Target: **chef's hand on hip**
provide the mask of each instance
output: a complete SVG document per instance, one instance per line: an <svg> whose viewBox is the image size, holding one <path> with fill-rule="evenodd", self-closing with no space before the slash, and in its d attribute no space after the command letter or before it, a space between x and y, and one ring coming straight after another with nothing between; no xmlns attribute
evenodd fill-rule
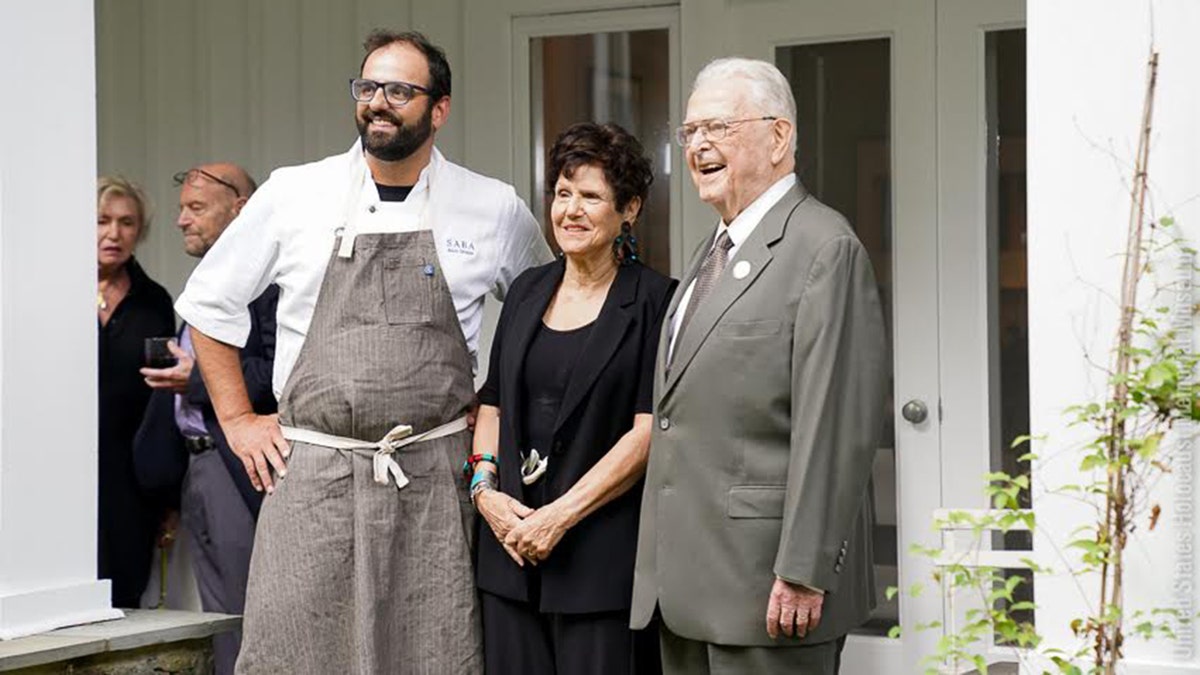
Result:
<svg viewBox="0 0 1200 675"><path fill-rule="evenodd" d="M811 631L816 630L820 622L824 596L823 592L777 578L770 593L766 618L766 628L770 638L777 638L781 632L787 636L803 638Z"/></svg>
<svg viewBox="0 0 1200 675"><path fill-rule="evenodd" d="M274 482L271 472L272 466L281 478L286 475L286 464L285 459L290 453L289 442L283 437L278 420L278 415L259 415L252 413L246 413L221 423L222 429L233 452L242 462L255 489L270 494L274 492Z"/></svg>

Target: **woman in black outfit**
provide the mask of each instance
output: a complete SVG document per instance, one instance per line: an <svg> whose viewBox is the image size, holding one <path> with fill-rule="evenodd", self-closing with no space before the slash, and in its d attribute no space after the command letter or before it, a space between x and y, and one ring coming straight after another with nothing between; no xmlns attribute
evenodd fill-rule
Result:
<svg viewBox="0 0 1200 675"><path fill-rule="evenodd" d="M99 339L99 495L98 577L112 580L112 604L117 607L138 607L149 573L160 511L138 488L132 466L132 442L151 392L139 371L143 365L144 339L150 337L171 337L174 333L174 315L171 298L164 288L149 278L133 257L135 247L148 231L146 200L140 188L120 178L102 177L98 183L98 284L97 303Z"/></svg>
<svg viewBox="0 0 1200 675"><path fill-rule="evenodd" d="M639 263L632 228L647 196L653 173L639 141L618 126L585 123L572 126L559 136L549 155L547 185L554 186L550 220L563 258L518 276L506 298L493 344L487 382L479 394L481 405L475 426L472 490L474 505L485 518L480 539L477 578L482 597L486 667L489 674L614 674L659 672L656 631L631 631L628 627L639 506L650 437L653 365L661 324L675 282Z"/></svg>

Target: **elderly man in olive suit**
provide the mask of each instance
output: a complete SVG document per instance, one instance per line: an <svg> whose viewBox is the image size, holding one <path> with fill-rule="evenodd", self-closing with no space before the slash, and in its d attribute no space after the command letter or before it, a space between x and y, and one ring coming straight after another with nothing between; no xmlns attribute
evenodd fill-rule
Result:
<svg viewBox="0 0 1200 675"><path fill-rule="evenodd" d="M795 178L795 102L785 77L770 63L741 59L714 60L697 77L678 136L700 198L714 208L721 221L694 256L669 308L659 349L655 387L655 424L642 507L631 624L641 629L659 614L665 673L837 673L846 634L865 620L874 604L871 544L870 474L882 420L887 369L886 336L876 283L868 256L845 218L808 194Z"/></svg>

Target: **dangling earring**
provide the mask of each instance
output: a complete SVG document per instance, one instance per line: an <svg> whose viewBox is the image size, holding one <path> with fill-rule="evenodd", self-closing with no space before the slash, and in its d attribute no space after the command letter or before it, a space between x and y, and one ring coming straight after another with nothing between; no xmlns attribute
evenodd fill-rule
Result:
<svg viewBox="0 0 1200 675"><path fill-rule="evenodd" d="M623 221L621 227L621 233L614 239L613 246L613 253L619 265L628 265L639 260L639 252L637 240L632 231L632 224L628 221Z"/></svg>

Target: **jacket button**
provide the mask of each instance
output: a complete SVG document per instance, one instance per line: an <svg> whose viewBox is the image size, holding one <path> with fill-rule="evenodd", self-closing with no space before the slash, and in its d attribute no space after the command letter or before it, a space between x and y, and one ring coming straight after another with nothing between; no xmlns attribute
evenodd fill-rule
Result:
<svg viewBox="0 0 1200 675"><path fill-rule="evenodd" d="M552 454L559 455L563 454L564 450L563 444L561 440L555 440L552 445Z"/></svg>
<svg viewBox="0 0 1200 675"><path fill-rule="evenodd" d="M374 205L370 205L367 210L371 213L375 213L376 211L376 206Z"/></svg>
<svg viewBox="0 0 1200 675"><path fill-rule="evenodd" d="M835 573L840 573L842 570L842 565L840 562L835 565L834 569Z"/></svg>
<svg viewBox="0 0 1200 675"><path fill-rule="evenodd" d="M664 431L668 430L670 426L670 421L668 417L660 417L659 424L660 429Z"/></svg>

